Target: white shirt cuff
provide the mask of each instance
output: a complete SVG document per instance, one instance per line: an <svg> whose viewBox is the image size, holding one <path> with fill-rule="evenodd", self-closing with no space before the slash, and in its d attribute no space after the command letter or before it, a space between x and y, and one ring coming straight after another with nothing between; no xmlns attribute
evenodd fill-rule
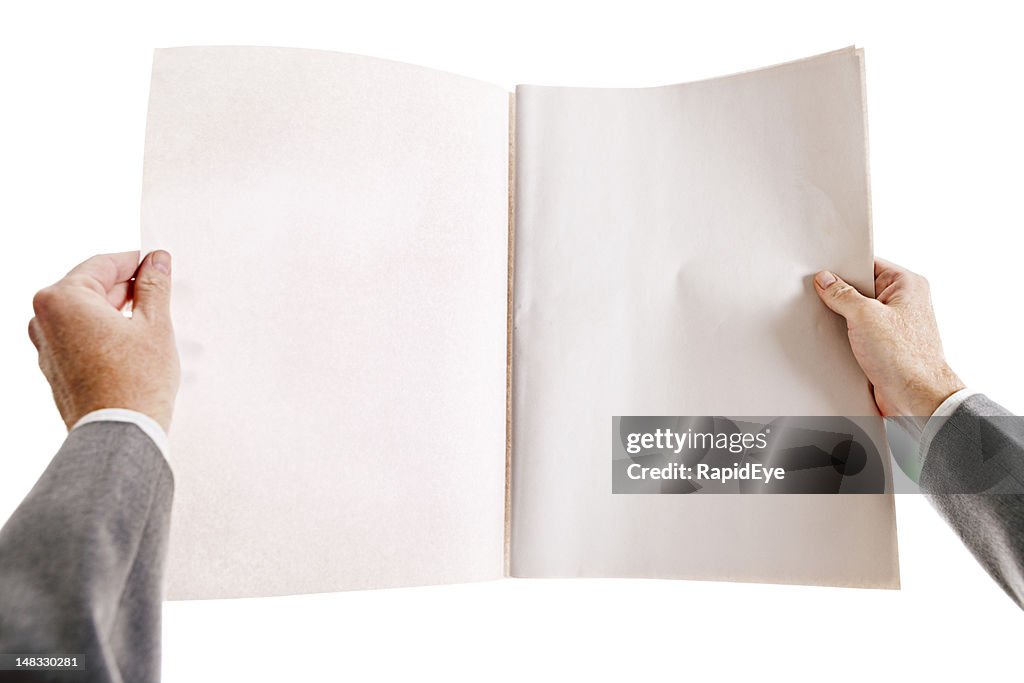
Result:
<svg viewBox="0 0 1024 683"><path fill-rule="evenodd" d="M922 466L926 457L932 440L939 430L945 423L947 418L951 417L966 399L978 393L980 393L969 388L964 388L954 393L942 402L927 421L922 430L919 453L919 457Z"/></svg>
<svg viewBox="0 0 1024 683"><path fill-rule="evenodd" d="M134 424L140 428L156 445L165 459L169 461L168 456L170 451L168 437L162 426L149 416L136 411L118 408L107 408L93 411L85 415L76 422L71 431L83 425L95 422L124 422Z"/></svg>

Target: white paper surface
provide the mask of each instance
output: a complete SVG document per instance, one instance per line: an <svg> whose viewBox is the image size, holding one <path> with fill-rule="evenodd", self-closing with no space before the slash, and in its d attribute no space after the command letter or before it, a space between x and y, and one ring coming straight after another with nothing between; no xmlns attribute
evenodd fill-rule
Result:
<svg viewBox="0 0 1024 683"><path fill-rule="evenodd" d="M156 52L147 134L142 227L144 249L166 248L174 255L173 311L183 368L183 381L170 434L176 488L168 573L170 598L253 596L499 578L503 567L508 146L508 93L495 86L412 66L344 54L267 48L185 48Z"/></svg>
<svg viewBox="0 0 1024 683"><path fill-rule="evenodd" d="M775 68L692 84L640 90L575 89L520 86L517 90L516 240L511 571L516 576L637 576L890 587L899 585L892 495L797 496L683 495L611 495L610 435L612 415L877 415L867 382L850 353L843 322L818 302L810 277L821 268L835 269L864 292L873 292L872 260L860 56L851 49ZM879 418L875 438L884 450L884 433Z"/></svg>

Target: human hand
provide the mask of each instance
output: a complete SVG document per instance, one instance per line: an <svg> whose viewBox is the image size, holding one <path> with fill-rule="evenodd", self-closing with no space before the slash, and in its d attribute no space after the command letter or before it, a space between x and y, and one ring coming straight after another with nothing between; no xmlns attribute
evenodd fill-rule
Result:
<svg viewBox="0 0 1024 683"><path fill-rule="evenodd" d="M180 377L179 362L170 318L171 258L167 252L155 251L138 264L138 251L95 256L82 263L56 284L39 291L33 299L34 316L29 324L29 336L39 353L39 366L50 384L58 410L69 429L82 417L91 411L104 408L120 408L134 410L151 417L168 430ZM125 317L121 311L130 300L132 304L132 318Z"/></svg>
<svg viewBox="0 0 1024 683"><path fill-rule="evenodd" d="M875 259L875 299L864 296L853 287L828 270L815 274L815 289L822 300L831 310L846 318L849 338L854 355L873 387L875 400L883 416L930 417L946 398L965 386L946 363L930 299L928 281L923 277L884 260Z"/></svg>

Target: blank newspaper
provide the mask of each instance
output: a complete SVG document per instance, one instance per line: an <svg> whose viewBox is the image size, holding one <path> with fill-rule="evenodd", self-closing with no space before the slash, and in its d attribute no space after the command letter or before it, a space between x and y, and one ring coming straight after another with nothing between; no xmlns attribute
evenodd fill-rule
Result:
<svg viewBox="0 0 1024 683"><path fill-rule="evenodd" d="M170 250L175 258L173 313L184 376L170 433L175 495L168 574L171 599L259 596L524 577L652 577L897 587L898 569L892 495L613 495L608 440L613 415L877 415L867 382L849 351L844 323L818 302L809 278L819 268L834 269L866 293L874 290L861 55L852 48L763 70L689 84L643 89L589 89L519 86L514 96L498 86L415 66L347 54L278 48L199 47L158 50L154 61L143 186L142 247ZM871 438L885 449L883 421L876 417Z"/></svg>

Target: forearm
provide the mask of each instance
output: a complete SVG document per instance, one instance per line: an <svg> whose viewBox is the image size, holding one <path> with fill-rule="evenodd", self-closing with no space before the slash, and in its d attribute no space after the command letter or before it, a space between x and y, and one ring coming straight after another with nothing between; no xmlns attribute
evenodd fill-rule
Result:
<svg viewBox="0 0 1024 683"><path fill-rule="evenodd" d="M1018 604L1024 608L1024 470L1024 422L981 394L966 399L950 417L941 419L927 447L921 475L921 487L982 565Z"/></svg>
<svg viewBox="0 0 1024 683"><path fill-rule="evenodd" d="M0 532L0 653L82 654L89 680L157 680L159 676L159 644L162 580L173 488L171 472L158 447L137 425L120 422L98 422L75 428L33 489Z"/></svg>

